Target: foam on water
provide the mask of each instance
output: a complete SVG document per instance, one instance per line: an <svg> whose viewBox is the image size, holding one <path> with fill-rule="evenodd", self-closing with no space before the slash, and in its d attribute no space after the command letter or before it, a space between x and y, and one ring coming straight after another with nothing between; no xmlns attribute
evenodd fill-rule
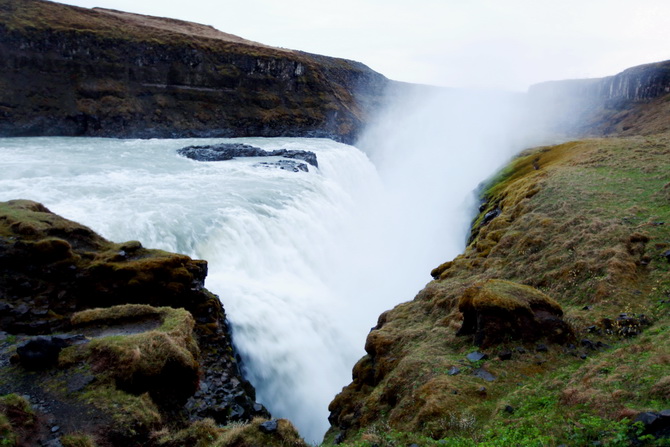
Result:
<svg viewBox="0 0 670 447"><path fill-rule="evenodd" d="M369 156L354 147L323 139L285 138L246 138L231 140L125 140L82 138L30 138L0 139L0 200L22 198L40 201L57 214L88 225L111 241L138 240L145 246L183 253L209 261L208 288L220 296L233 327L235 344L243 359L245 372L257 390L257 397L277 417L289 417L309 442L319 442L328 426L328 405L336 393L351 380L351 368L364 352L365 336L381 312L409 299L429 280L429 270L461 252L474 202L473 189L511 155L506 107L494 107L490 97L456 96L447 92L419 100L410 96L397 110L389 109L359 142ZM247 159L201 163L178 156L175 151L183 146L233 140L271 150L283 148L315 151L320 169L297 173L253 166L257 160Z"/></svg>

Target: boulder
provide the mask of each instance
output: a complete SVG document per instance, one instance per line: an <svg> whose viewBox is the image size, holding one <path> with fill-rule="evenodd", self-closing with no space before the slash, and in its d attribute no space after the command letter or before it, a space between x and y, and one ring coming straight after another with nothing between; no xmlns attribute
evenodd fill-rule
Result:
<svg viewBox="0 0 670 447"><path fill-rule="evenodd" d="M469 353L466 357L469 361L474 362L475 362L488 359L488 355L484 353L482 353L478 351L476 351Z"/></svg>
<svg viewBox="0 0 670 447"><path fill-rule="evenodd" d="M641 422L644 428L643 434L651 435L657 438L670 438L670 408L659 412L645 412L639 413L634 421L634 422Z"/></svg>
<svg viewBox="0 0 670 447"><path fill-rule="evenodd" d="M463 316L463 323L457 335L464 336L473 336L474 344L484 347L512 339L519 339L525 342L545 338L551 342L562 343L574 339L572 328L562 319L563 312L559 304L547 295L531 287L504 280L488 280L468 288L459 299L459 309Z"/></svg>
<svg viewBox="0 0 670 447"><path fill-rule="evenodd" d="M278 157L290 159L299 159L304 161L313 166L318 168L318 164L316 154L310 151L280 149L271 151L267 151L260 148L244 144L234 143L231 144L226 143L222 144L197 146L190 146L179 149L178 154L197 161L225 161L240 157Z"/></svg>
<svg viewBox="0 0 670 447"><path fill-rule="evenodd" d="M276 420L272 420L261 423L259 426L259 430L264 433L268 434L272 434L278 431L278 421Z"/></svg>
<svg viewBox="0 0 670 447"><path fill-rule="evenodd" d="M58 357L61 350L69 344L61 337L38 337L21 344L17 349L18 358L21 365L27 369L36 370L43 370L55 366L58 362Z"/></svg>

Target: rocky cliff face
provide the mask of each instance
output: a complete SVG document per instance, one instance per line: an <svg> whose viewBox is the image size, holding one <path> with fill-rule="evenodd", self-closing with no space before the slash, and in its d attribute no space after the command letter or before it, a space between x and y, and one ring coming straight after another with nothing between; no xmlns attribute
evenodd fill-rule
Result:
<svg viewBox="0 0 670 447"><path fill-rule="evenodd" d="M670 60L630 68L616 75L603 78L545 82L531 87L528 94L534 116L543 116L545 126L552 130L571 135L628 135L656 133L670 129L667 120L658 120L653 118L660 115L667 116L668 104L667 98L670 93Z"/></svg>
<svg viewBox="0 0 670 447"><path fill-rule="evenodd" d="M262 405L255 403L255 389L242 377L233 349L224 310L218 298L202 287L208 269L206 262L185 256L145 248L136 240L117 245L104 239L88 228L54 214L39 203L22 200L0 203L0 396L10 393L29 396L42 421L46 418L61 429L56 435L80 432L95 433L101 445L149 445L150 432L169 426L184 427L189 421L210 418L222 425L270 416Z"/></svg>
<svg viewBox="0 0 670 447"><path fill-rule="evenodd" d="M360 63L265 46L217 31L210 27L184 22L99 9L85 9L36 0L0 0L0 135L74 135L123 137L248 136L302 136L327 137L346 142L352 142L381 99L388 80Z"/></svg>

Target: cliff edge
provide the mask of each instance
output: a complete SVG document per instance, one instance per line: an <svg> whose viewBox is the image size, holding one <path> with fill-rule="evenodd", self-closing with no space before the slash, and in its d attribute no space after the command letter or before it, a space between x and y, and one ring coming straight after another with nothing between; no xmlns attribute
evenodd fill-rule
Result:
<svg viewBox="0 0 670 447"><path fill-rule="evenodd" d="M190 137L289 136L325 137L352 143L382 99L389 80L358 62L270 47L221 32L205 25L102 9L87 9L39 0L0 0L0 136L17 136Z"/></svg>
<svg viewBox="0 0 670 447"><path fill-rule="evenodd" d="M670 130L670 122L666 119L670 114L670 61L663 61L629 68L616 75L603 78L550 81L531 86L528 92L528 99L533 115L543 118L542 126L554 132L564 134L569 137L618 135L625 136L654 134Z"/></svg>
<svg viewBox="0 0 670 447"><path fill-rule="evenodd" d="M263 406L255 402L255 389L242 377L232 344L224 309L219 299L202 286L208 269L206 262L163 251L146 249L138 242L115 243L107 241L88 228L54 214L41 204L22 199L0 203L0 436L3 445L113 446L117 445L174 446L211 442L223 436L239 440L231 445L246 445L238 439L255 439L256 444L273 445L290 438L293 445L304 445L290 422L273 420ZM260 427L268 421L277 426L266 434Z"/></svg>

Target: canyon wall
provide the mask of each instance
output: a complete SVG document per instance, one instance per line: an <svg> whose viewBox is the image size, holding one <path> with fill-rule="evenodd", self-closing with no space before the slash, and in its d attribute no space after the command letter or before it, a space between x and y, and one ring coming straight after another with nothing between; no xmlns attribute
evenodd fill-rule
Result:
<svg viewBox="0 0 670 447"><path fill-rule="evenodd" d="M382 99L389 80L358 62L269 47L220 32L210 27L176 20L144 16L109 10L79 8L38 0L0 0L0 136L27 136L46 135L128 137L192 137L289 136L328 137L339 141L352 142Z"/></svg>

